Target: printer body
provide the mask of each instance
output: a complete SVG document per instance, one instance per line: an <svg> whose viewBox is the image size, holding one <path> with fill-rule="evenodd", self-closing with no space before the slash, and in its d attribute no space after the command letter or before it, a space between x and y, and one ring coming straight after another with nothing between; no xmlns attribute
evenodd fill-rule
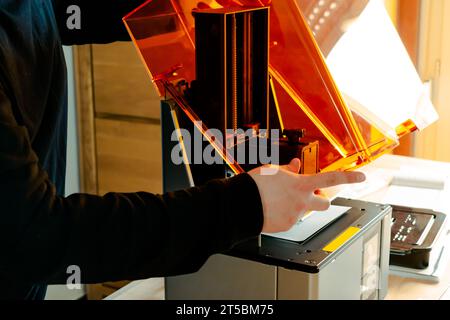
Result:
<svg viewBox="0 0 450 320"><path fill-rule="evenodd" d="M210 10L195 12L196 32L196 80L189 84L183 81L168 89L183 93L180 102L170 98L162 102L163 150L163 167L164 191L168 192L199 185L213 179L230 177L235 174L233 167L239 167L246 171L263 164L259 161L250 164L250 153L261 154L262 147L265 154L276 154L270 164L286 164L296 156L302 160L301 174L314 174L319 172L319 141L306 137L305 128L285 130L275 137L271 128L280 129L275 94L271 89L271 78L269 72L269 50L268 46L269 8L242 10ZM332 205L347 207L347 212L338 218L317 227L309 238L299 242L280 239L275 236L265 235L240 244L227 253L211 257L198 273L190 275L166 278L166 299L383 299L387 293L391 213L391 207L342 199L336 199ZM201 150L205 150L212 140L225 150L222 154L226 158L231 153L230 162L206 163L192 158L196 154L194 137L202 137ZM204 140L205 130L203 123L208 124L208 128L220 128L222 141L212 133ZM202 120L202 124L193 123L182 109L193 108L197 117ZM174 149L176 154L184 153L183 162L173 161ZM244 161L236 161L242 153Z"/></svg>

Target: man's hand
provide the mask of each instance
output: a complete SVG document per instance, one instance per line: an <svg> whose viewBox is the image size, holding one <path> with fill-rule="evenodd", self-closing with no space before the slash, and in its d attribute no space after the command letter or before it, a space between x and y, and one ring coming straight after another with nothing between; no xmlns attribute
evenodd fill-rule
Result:
<svg viewBox="0 0 450 320"><path fill-rule="evenodd" d="M365 179L365 174L358 172L333 172L314 175L298 175L301 164L300 159L293 159L289 165L281 167L271 167L278 170L272 175L263 174L270 168L266 167L262 167L249 172L250 176L255 180L259 190L262 202L264 214L264 218L263 233L274 233L283 232L291 229L298 221L303 216L309 211L325 211L329 209L330 205L330 200L321 196L318 190L343 184L362 183Z"/></svg>

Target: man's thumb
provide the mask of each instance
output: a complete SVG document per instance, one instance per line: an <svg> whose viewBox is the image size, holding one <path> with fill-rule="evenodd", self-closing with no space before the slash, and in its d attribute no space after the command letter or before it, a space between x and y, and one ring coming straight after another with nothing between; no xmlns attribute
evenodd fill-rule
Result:
<svg viewBox="0 0 450 320"><path fill-rule="evenodd" d="M297 158L294 158L287 167L289 171L290 171L297 174L300 172L301 166L301 160Z"/></svg>

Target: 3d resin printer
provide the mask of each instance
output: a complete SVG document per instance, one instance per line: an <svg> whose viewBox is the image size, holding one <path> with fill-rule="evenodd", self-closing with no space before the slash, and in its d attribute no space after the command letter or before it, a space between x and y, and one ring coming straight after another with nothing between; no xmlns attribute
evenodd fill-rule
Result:
<svg viewBox="0 0 450 320"><path fill-rule="evenodd" d="M277 164L285 164L295 157L302 158L302 173L309 174L334 170L352 170L360 167L397 147L400 137L425 127L436 120L436 115L409 60L392 71L384 59L389 59L389 48L378 48L385 38L366 33L366 23L376 15L379 21L387 17L380 1L229 0L225 1L167 0L148 1L123 19L162 99L163 161L164 192L201 184L211 179L227 177L247 171L263 163L260 158L252 159L247 155L278 152ZM298 224L289 234L264 236L240 245L227 254L212 257L197 274L166 279L166 298L171 299L381 299L386 295L391 235L391 206L341 199L336 199L329 214L312 215ZM409 92L409 101L382 98L390 83L376 83L381 78L395 82L406 73L410 82L406 88L396 88L396 92L418 88L417 92ZM202 137L202 148L222 160L211 163L197 162L192 156L197 152L191 143L186 143L186 135ZM349 52L344 49L360 35L371 38L367 45L361 43ZM183 161L173 162L173 152L177 147ZM366 51L380 60L367 62ZM383 22L391 35L394 27ZM394 38L394 45L402 47L400 39Z"/></svg>

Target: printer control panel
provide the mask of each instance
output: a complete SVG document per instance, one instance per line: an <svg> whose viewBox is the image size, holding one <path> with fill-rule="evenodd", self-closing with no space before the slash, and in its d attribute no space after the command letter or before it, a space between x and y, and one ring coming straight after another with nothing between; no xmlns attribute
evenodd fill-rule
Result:
<svg viewBox="0 0 450 320"><path fill-rule="evenodd" d="M435 216L431 214L415 213L402 211L398 211L394 210L392 220L391 239L393 243L409 245L422 245L424 241L432 227L435 220Z"/></svg>

